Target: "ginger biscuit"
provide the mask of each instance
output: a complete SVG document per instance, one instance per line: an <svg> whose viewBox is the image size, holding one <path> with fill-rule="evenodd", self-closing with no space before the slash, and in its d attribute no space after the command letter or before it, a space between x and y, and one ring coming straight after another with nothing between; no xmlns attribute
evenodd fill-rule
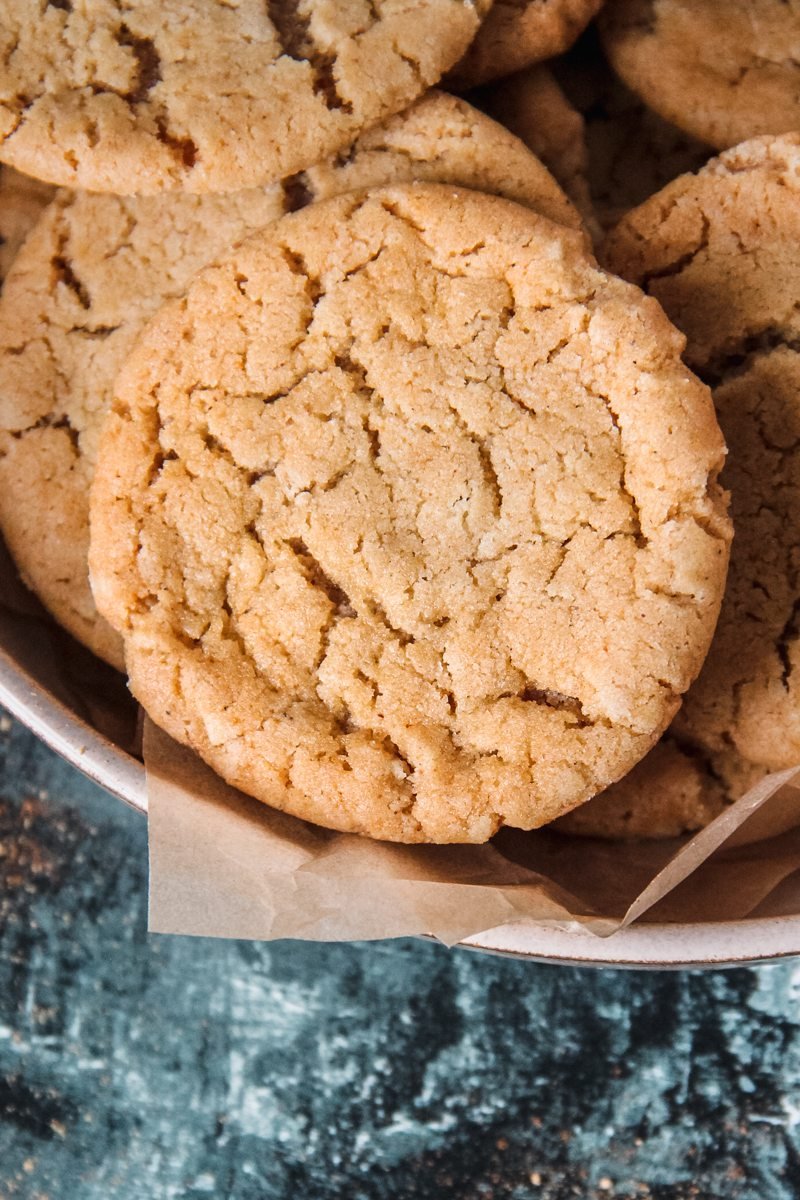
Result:
<svg viewBox="0 0 800 1200"><path fill-rule="evenodd" d="M465 56L448 76L448 84L458 90L474 87L511 74L529 66L561 54L571 46L600 8L603 0L495 0L493 5Z"/></svg>
<svg viewBox="0 0 800 1200"><path fill-rule="evenodd" d="M103 0L87 5L45 0L5 0L0 28L0 160L51 183L96 191L146 195L162 191L227 192L262 185L303 169L351 143L365 129L408 106L460 58L475 35L491 0L243 0L236 4L193 0Z"/></svg>
<svg viewBox="0 0 800 1200"><path fill-rule="evenodd" d="M53 189L37 180L25 176L10 168L0 166L0 288L23 242L44 209L54 196Z"/></svg>
<svg viewBox="0 0 800 1200"><path fill-rule="evenodd" d="M147 320L166 299L182 294L194 274L246 235L295 208L358 187L415 179L432 179L499 193L578 229L580 219L546 169L511 134L461 100L434 91L405 112L363 135L347 152L274 186L221 196L170 195L138 198L62 193L41 222L11 276L0 314L0 525L24 578L61 623L105 660L123 667L120 639L97 614L88 581L88 489L93 474L97 441L116 373Z"/></svg>
<svg viewBox="0 0 800 1200"><path fill-rule="evenodd" d="M607 239L606 258L613 268L654 295L687 338L686 361L709 382L730 453L721 479L730 490L735 532L725 598L710 654L658 754L671 757L670 776L654 794L652 766L647 759L624 781L568 819L571 831L648 835L697 829L766 772L800 763L800 386L800 134L779 137L757 139L724 153L696 175L681 178L625 218Z"/></svg>
<svg viewBox="0 0 800 1200"><path fill-rule="evenodd" d="M800 128L800 0L651 0L609 0L598 21L610 61L629 87L664 118L701 141L720 149L762 134L778 134Z"/></svg>
<svg viewBox="0 0 800 1200"><path fill-rule="evenodd" d="M230 782L271 805L327 826L399 841L485 841L502 824L532 828L575 806L629 769L660 735L704 658L723 589L729 532L724 495L714 481L725 452L708 391L679 361L683 340L653 301L597 268L582 236L503 199L422 183L345 195L291 214L246 241L155 316L122 369L102 438L92 495L90 567L98 609L123 636L132 689L157 723L198 753Z"/></svg>

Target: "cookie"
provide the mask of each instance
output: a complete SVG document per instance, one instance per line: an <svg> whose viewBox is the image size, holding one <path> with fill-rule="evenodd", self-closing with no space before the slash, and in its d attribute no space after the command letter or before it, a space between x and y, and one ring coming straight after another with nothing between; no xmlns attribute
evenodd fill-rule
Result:
<svg viewBox="0 0 800 1200"><path fill-rule="evenodd" d="M487 90L480 98L488 113L523 141L551 172L583 217L588 227L597 233L594 209L588 181L589 161L584 120L581 114L569 101L548 67L535 66L516 74Z"/></svg>
<svg viewBox="0 0 800 1200"><path fill-rule="evenodd" d="M586 170L593 211L601 227L607 231L625 215L680 175L698 170L714 153L711 147L695 139L648 108L613 72L604 57L593 28L554 67L559 82L569 100L583 116L587 163Z"/></svg>
<svg viewBox="0 0 800 1200"><path fill-rule="evenodd" d="M729 794L743 795L763 775L763 771L743 761L730 761L727 781L715 776L703 754L671 728L642 761L630 773L609 789L554 823L554 827L564 833L613 840L636 841L674 838L701 829L722 812L729 801Z"/></svg>
<svg viewBox="0 0 800 1200"><path fill-rule="evenodd" d="M735 531L726 595L711 652L670 731L671 783L663 788L654 815L639 817L636 805L653 805L653 772L646 761L625 782L569 818L569 827L587 832L681 832L699 827L765 773L800 763L800 367L800 135L753 140L724 154L694 176L683 177L626 217L608 238L606 260L625 277L644 286L687 337L686 361L712 385L718 417L730 450L722 479L730 490ZM686 810L680 793L695 788L697 806Z"/></svg>
<svg viewBox="0 0 800 1200"><path fill-rule="evenodd" d="M494 0L494 4L465 56L448 77L448 84L457 89L471 88L508 75L562 53L573 43L599 9L604 0Z"/></svg>
<svg viewBox="0 0 800 1200"><path fill-rule="evenodd" d="M800 128L800 0L696 0L609 0L600 18L600 28L610 60L627 85L663 117L701 141L720 149L762 134L777 134Z"/></svg>
<svg viewBox="0 0 800 1200"><path fill-rule="evenodd" d="M41 213L53 197L53 189L47 185L23 175L10 168L0 167L0 287L20 247Z"/></svg>
<svg viewBox="0 0 800 1200"><path fill-rule="evenodd" d="M353 146L336 156L284 182L285 208L299 207L311 200L327 199L346 190L354 190L396 182L424 181L451 183L514 200L557 222L579 230L582 218L546 165L526 148L523 141L461 99L433 90L408 110L362 135Z"/></svg>
<svg viewBox="0 0 800 1200"><path fill-rule="evenodd" d="M285 217L196 278L184 299L165 305L138 343L118 378L92 491L91 574L99 609L124 636L132 689L156 722L193 748L231 783L275 806L330 827L401 841L484 841L502 824L530 828L551 819L619 776L652 745L702 661L722 593L729 523L715 478L724 450L707 390L680 363L681 340L653 301L597 268L583 237L502 199L432 184L345 195Z"/></svg>
<svg viewBox="0 0 800 1200"><path fill-rule="evenodd" d="M701 168L714 151L653 113L615 76L606 63L591 30L572 51L548 67L539 66L520 73L487 90L484 106L488 112L523 140L548 167L575 204L597 241L625 214L681 174Z"/></svg>
<svg viewBox="0 0 800 1200"><path fill-rule="evenodd" d="M350 143L366 128L405 108L460 58L474 36L491 0L347 0L343 4L316 0L246 0L242 3L211 3L207 0L172 0L167 17L157 0L106 0L102 3L74 5L67 0L5 0L0 31L0 160L49 182L96 191L148 194L169 190L226 192L261 185L303 169Z"/></svg>
<svg viewBox="0 0 800 1200"><path fill-rule="evenodd" d="M270 188L219 196L172 195L126 199L108 195L62 194L41 223L9 281L7 298L0 312L0 525L24 577L61 623L99 655L120 668L123 664L120 640L98 616L88 584L88 489L94 466L97 439L115 375L144 324L166 298L179 295L196 272L253 230L306 203L359 187L416 178L439 180L499 193L577 228L581 221L544 167L510 134L463 101L434 91L401 115L364 134L347 152Z"/></svg>

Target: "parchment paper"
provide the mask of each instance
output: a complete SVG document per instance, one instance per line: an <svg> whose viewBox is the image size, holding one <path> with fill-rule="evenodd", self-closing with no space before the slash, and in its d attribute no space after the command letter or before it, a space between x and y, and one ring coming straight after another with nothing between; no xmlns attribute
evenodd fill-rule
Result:
<svg viewBox="0 0 800 1200"><path fill-rule="evenodd" d="M400 846L324 830L270 809L227 786L193 754L145 720L144 752L148 781L150 854L150 929L155 932L258 939L362 940L430 933L447 945L514 921L532 920L568 929L580 926L604 937L635 920L694 921L736 919L764 909L774 892L783 911L795 900L800 912L800 787L800 767L767 777L699 834L689 839L630 844L571 837L545 830L528 833L504 829L488 846Z"/></svg>
<svg viewBox="0 0 800 1200"><path fill-rule="evenodd" d="M449 944L511 922L531 920L565 928L581 927L605 937L635 920L694 922L800 914L800 768L767 778L694 838L668 842L625 844L570 837L545 830L532 833L504 830L486 847L402 847L329 832L276 812L228 788L198 758L145 721L145 748L150 810L150 929L160 932L263 939L289 937L328 940L370 939L428 933ZM139 755L141 742L137 711L121 677L70 638L21 584L0 541L0 649L85 720L129 752Z"/></svg>

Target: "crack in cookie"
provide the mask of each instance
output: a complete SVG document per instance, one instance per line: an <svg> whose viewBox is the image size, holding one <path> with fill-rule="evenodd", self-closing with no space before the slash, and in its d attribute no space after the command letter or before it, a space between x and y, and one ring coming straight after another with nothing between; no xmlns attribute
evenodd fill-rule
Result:
<svg viewBox="0 0 800 1200"><path fill-rule="evenodd" d="M299 0L267 0L267 12L278 34L283 51L290 57L301 62L310 62L314 71L313 91L323 97L329 109L341 109L348 113L352 113L352 104L338 93L335 71L336 57L332 52L319 50L313 38L311 28L312 11ZM301 5L309 10L301 14Z"/></svg>
<svg viewBox="0 0 800 1200"><path fill-rule="evenodd" d="M117 37L119 44L130 48L136 63L136 74L130 88L125 94L125 99L134 106L146 100L155 86L161 81L161 59L153 40L145 37L138 37L125 25L121 25Z"/></svg>

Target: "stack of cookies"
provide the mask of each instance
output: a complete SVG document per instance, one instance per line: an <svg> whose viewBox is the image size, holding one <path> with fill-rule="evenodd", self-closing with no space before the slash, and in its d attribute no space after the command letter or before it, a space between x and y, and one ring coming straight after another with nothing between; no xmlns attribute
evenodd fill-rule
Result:
<svg viewBox="0 0 800 1200"><path fill-rule="evenodd" d="M600 0L248 0L235 6L203 0L113 0L87 7L60 0L6 0L0 49L0 525L23 579L71 634L128 676L132 692L153 720L239 788L272 806L327 827L405 842L486 842L503 824L529 830L555 820L570 832L611 837L666 836L700 827L767 771L800 761L800 550L794 500L800 481L800 133L800 71L785 46L800 41L800 6L764 0L731 5L718 32L728 56L708 49L721 15L712 0L610 0L586 34ZM748 22L760 44L741 40L736 21ZM451 93L479 85L475 106Z"/></svg>

